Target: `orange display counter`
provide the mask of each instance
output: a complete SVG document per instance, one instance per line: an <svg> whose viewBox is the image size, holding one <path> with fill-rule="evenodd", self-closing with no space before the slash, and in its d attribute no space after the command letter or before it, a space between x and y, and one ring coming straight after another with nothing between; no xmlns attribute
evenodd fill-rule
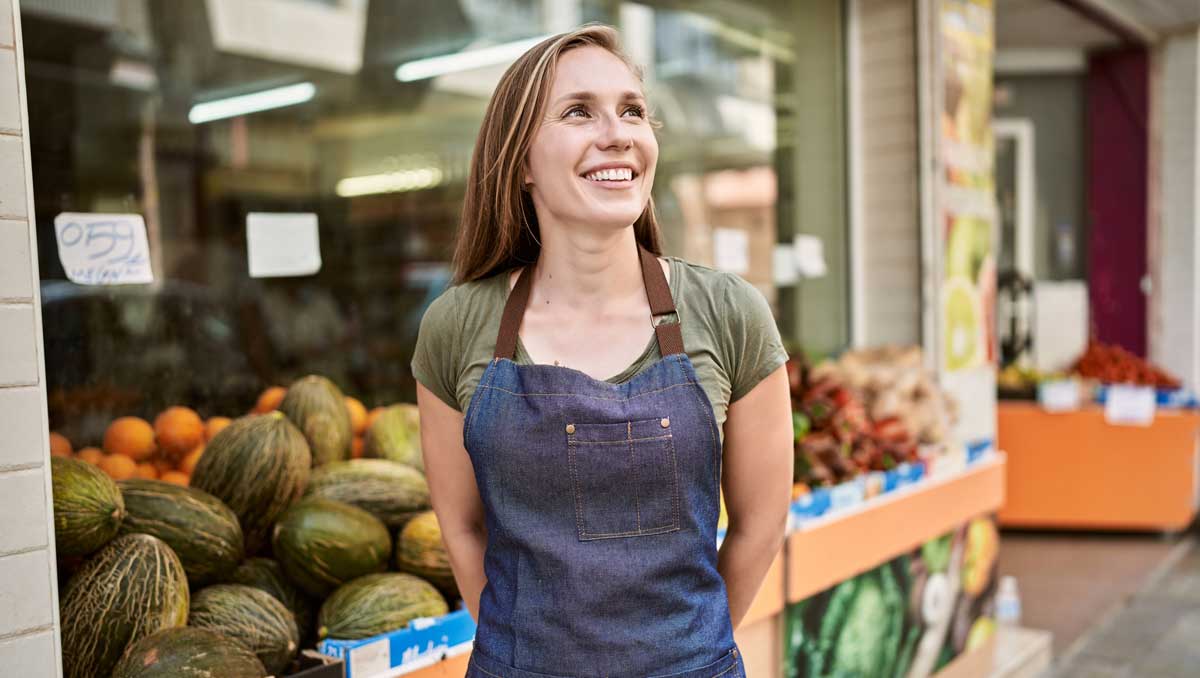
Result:
<svg viewBox="0 0 1200 678"><path fill-rule="evenodd" d="M1150 427L1108 425L1102 407L1090 406L1068 413L1049 413L1033 402L1001 402L998 406L998 447L1007 453L1006 500L998 515L1002 526L1040 528L1176 531L1186 529L1197 513L1197 438L1200 416L1189 410L1159 410Z"/></svg>

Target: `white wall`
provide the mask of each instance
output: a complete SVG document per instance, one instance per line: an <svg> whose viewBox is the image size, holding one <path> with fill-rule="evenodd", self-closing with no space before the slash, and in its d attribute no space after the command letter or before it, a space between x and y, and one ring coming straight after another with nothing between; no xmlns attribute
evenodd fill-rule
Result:
<svg viewBox="0 0 1200 678"><path fill-rule="evenodd" d="M1154 90L1154 127L1157 132L1154 174L1158 175L1152 185L1157 215L1157 238L1151 252L1150 268L1154 275L1150 324L1151 358L1193 388L1200 387L1200 231L1200 31L1171 36L1157 52L1158 75Z"/></svg>
<svg viewBox="0 0 1200 678"><path fill-rule="evenodd" d="M50 493L47 419L36 261L36 238L31 224L33 209L26 113L17 0L0 0L0 517L0 674L29 678L47 678L61 675L55 566Z"/></svg>
<svg viewBox="0 0 1200 678"><path fill-rule="evenodd" d="M852 0L850 4L849 58L851 134L851 195L853 343L861 347L888 343L921 344L921 250L919 212L918 125L915 3L911 0Z"/></svg>

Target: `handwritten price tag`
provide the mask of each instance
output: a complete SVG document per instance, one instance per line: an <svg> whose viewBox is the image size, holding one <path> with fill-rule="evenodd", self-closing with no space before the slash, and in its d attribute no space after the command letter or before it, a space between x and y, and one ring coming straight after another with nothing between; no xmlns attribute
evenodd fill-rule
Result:
<svg viewBox="0 0 1200 678"><path fill-rule="evenodd" d="M1156 394L1154 388L1123 385L1114 385L1108 388L1105 406L1105 418L1108 423L1114 425L1149 426L1153 423L1156 412Z"/></svg>
<svg viewBox="0 0 1200 678"><path fill-rule="evenodd" d="M1038 399L1043 409L1053 413L1075 411L1080 409L1081 400L1079 384L1073 380L1056 380L1044 382L1038 386Z"/></svg>
<svg viewBox="0 0 1200 678"><path fill-rule="evenodd" d="M60 213L54 220L59 259L69 280L81 285L101 285L144 284L153 282L145 223L141 215L125 214Z"/></svg>

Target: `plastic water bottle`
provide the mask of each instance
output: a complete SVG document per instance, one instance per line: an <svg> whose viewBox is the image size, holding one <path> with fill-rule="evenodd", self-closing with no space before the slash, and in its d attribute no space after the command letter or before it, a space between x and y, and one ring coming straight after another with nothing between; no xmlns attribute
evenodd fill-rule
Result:
<svg viewBox="0 0 1200 678"><path fill-rule="evenodd" d="M995 602L997 624L1009 626L1019 626L1021 614L1021 606L1016 579L1012 576L1003 576L1000 581Z"/></svg>

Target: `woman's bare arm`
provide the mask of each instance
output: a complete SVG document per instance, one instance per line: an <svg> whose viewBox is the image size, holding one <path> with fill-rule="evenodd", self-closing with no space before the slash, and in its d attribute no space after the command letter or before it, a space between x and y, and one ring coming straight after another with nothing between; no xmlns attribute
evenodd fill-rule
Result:
<svg viewBox="0 0 1200 678"><path fill-rule="evenodd" d="M486 541L486 530L483 507L478 492L472 464L463 444L464 415L450 407L418 382L417 395L420 418L422 452L433 505L442 533L459 591L472 617L478 620L479 599L486 581L483 564Z"/></svg>
<svg viewBox="0 0 1200 678"><path fill-rule="evenodd" d="M718 569L725 580L733 626L737 628L747 612L769 568L784 542L793 477L793 437L788 380L785 367L781 366L730 407L724 427L724 454L722 483L729 522L725 538L720 549Z"/></svg>

